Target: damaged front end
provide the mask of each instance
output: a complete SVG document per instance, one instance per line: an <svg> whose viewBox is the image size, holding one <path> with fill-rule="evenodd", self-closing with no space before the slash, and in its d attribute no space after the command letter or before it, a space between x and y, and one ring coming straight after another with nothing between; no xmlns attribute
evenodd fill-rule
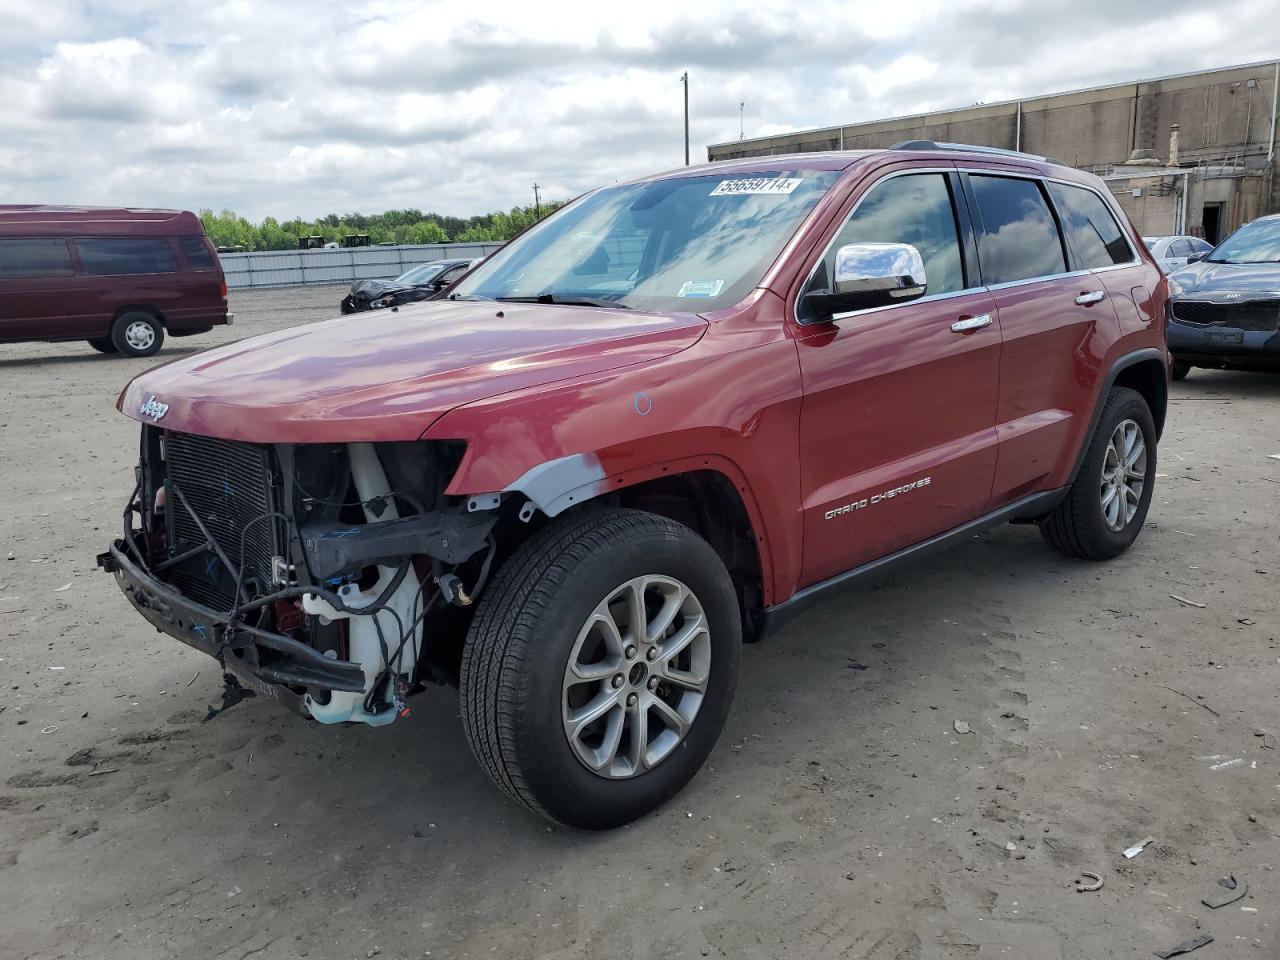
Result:
<svg viewBox="0 0 1280 960"><path fill-rule="evenodd" d="M408 712L403 701L427 679L449 678L448 635L458 630L448 608L468 605L487 577L494 550L494 528L503 504L496 498L446 497L443 492L463 453L461 443L435 442L263 445L198 436L144 425L136 487L125 510L123 535L98 559L139 612L158 629L218 659L225 671L253 688L321 722L383 725Z"/></svg>

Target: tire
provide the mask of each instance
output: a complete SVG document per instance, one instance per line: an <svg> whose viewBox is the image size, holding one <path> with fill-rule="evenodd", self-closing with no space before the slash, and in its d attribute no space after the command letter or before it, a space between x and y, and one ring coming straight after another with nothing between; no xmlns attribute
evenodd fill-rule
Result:
<svg viewBox="0 0 1280 960"><path fill-rule="evenodd" d="M1171 379L1174 381L1182 381L1187 377L1192 367L1188 364L1175 361L1172 366L1171 373Z"/></svg>
<svg viewBox="0 0 1280 960"><path fill-rule="evenodd" d="M119 354L130 357L149 357L160 351L164 338L164 330L160 321L153 315L140 311L133 311L121 315L113 325L111 333L111 342Z"/></svg>
<svg viewBox="0 0 1280 960"><path fill-rule="evenodd" d="M92 338L86 341L94 350L106 354L113 354L117 352L116 348L111 339L109 338Z"/></svg>
<svg viewBox="0 0 1280 960"><path fill-rule="evenodd" d="M1144 398L1132 389L1117 387L1109 395L1079 471L1066 497L1050 515L1040 522L1040 530L1046 541L1066 555L1080 559L1105 560L1117 556L1130 546L1142 528L1151 500L1156 469L1156 433L1150 410ZM1119 447L1129 451L1125 457L1136 456L1137 446L1127 447L1128 438L1135 435L1141 437L1143 453L1121 483L1110 483L1108 477L1117 458L1108 455L1121 427L1127 431L1119 440ZM1139 473L1141 477L1140 485L1129 479ZM1107 498L1112 491L1119 500Z"/></svg>
<svg viewBox="0 0 1280 960"><path fill-rule="evenodd" d="M522 545L505 563L478 606L463 651L460 680L461 712L468 743L485 772L505 793L534 812L563 825L589 829L615 828L654 810L680 791L704 764L724 725L736 685L741 642L738 599L726 568L709 544L687 527L657 515L631 510L599 509L556 522ZM647 626L653 626L668 599L678 611L654 648L693 636L681 653L668 661L643 640L629 645L630 624L613 635L599 624L632 610L626 598L645 596ZM611 703L598 720L580 724L583 734L571 736L573 717L590 712L582 703ZM680 675L682 685L701 674L704 683L700 698L663 678ZM686 732L654 718L664 697L663 717L681 713ZM573 671L594 669L612 674L581 682ZM600 649L600 662L584 658L592 643ZM588 766L587 754L608 760L595 770ZM635 737L640 715L648 736ZM610 653L609 636L616 638L616 653ZM612 754L608 743L616 722ZM686 614L696 606L704 616Z"/></svg>

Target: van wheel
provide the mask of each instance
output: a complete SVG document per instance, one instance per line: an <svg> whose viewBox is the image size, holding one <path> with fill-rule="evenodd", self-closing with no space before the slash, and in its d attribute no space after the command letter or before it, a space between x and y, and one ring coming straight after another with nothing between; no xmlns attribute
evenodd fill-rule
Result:
<svg viewBox="0 0 1280 960"><path fill-rule="evenodd" d="M113 354L117 352L116 348L110 338L90 338L87 342L92 348L99 352L106 354Z"/></svg>
<svg viewBox="0 0 1280 960"><path fill-rule="evenodd" d="M133 357L145 357L152 356L160 350L164 339L164 330L159 320L150 314L139 311L134 311L121 315L114 323L111 334L111 341L117 352L123 355Z"/></svg>
<svg viewBox="0 0 1280 960"><path fill-rule="evenodd" d="M1188 364L1175 361L1172 366L1171 373L1171 379L1174 381L1180 381L1186 379L1192 367Z"/></svg>
<svg viewBox="0 0 1280 960"><path fill-rule="evenodd" d="M460 681L461 711L468 743L489 777L509 796L543 817L578 828L605 829L623 825L660 806L685 786L703 764L723 728L736 685L742 630L736 594L725 566L710 545L686 526L647 512L613 509L592 511L554 523L517 549L485 592L472 623L463 652Z"/></svg>
<svg viewBox="0 0 1280 960"><path fill-rule="evenodd" d="M1111 559L1128 548L1141 530L1151 501L1156 467L1156 434L1150 410L1143 396L1130 388L1114 387L1104 407L1081 468L1065 499L1039 526L1046 541L1068 556L1093 560Z"/></svg>

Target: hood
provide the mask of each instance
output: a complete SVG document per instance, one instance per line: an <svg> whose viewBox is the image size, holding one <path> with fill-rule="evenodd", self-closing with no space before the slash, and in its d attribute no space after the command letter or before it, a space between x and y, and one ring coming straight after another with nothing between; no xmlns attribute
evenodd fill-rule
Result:
<svg viewBox="0 0 1280 960"><path fill-rule="evenodd" d="M136 420L190 433L261 443L349 442L417 439L436 419L456 406L512 391L661 359L695 344L707 327L706 321L694 314L659 314L578 306L433 300L411 306L354 315L269 333L173 361L140 375L122 392L117 408Z"/></svg>
<svg viewBox="0 0 1280 960"><path fill-rule="evenodd" d="M1210 300L1225 300L1227 294L1245 294L1240 299L1252 299L1261 294L1280 298L1280 263L1231 264L1200 261L1172 273L1170 278L1182 287L1177 297Z"/></svg>
<svg viewBox="0 0 1280 960"><path fill-rule="evenodd" d="M414 285L402 284L392 280L382 280L370 279L357 281L352 284L350 293L353 298L376 299L389 293L413 288Z"/></svg>

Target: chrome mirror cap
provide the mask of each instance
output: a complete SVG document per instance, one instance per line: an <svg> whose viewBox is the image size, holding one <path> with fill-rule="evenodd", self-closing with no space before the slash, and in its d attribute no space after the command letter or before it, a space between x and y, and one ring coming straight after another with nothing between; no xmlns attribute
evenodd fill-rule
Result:
<svg viewBox="0 0 1280 960"><path fill-rule="evenodd" d="M845 245L837 250L834 266L833 289L838 294L857 294L882 292L892 299L904 299L922 296L928 287L922 255L914 245L903 243L882 243L864 242Z"/></svg>

